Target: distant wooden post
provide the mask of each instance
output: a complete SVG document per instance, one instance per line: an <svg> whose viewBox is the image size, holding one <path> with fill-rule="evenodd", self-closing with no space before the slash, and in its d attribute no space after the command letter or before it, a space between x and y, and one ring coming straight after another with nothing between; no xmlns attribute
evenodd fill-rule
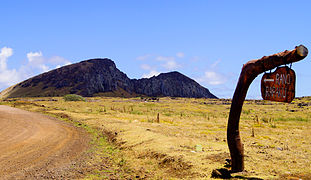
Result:
<svg viewBox="0 0 311 180"><path fill-rule="evenodd" d="M160 118L159 113L157 113L157 117L156 122L159 123L160 123Z"/></svg>
<svg viewBox="0 0 311 180"><path fill-rule="evenodd" d="M265 56L260 59L248 61L242 68L241 72L234 94L232 101L228 122L227 129L227 140L230 152L231 158L232 167L231 172L240 172L244 170L244 152L243 145L240 138L239 127L239 123L242 107L249 87L253 80L260 74L264 72L275 68L282 65L288 64L299 61L305 58L308 54L308 50L305 46L301 45L294 48L296 49L290 51L286 51L269 56Z"/></svg>

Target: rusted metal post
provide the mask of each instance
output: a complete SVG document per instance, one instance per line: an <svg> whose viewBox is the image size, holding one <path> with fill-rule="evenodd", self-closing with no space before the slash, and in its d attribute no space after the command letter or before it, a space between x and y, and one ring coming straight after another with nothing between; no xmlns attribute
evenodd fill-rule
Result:
<svg viewBox="0 0 311 180"><path fill-rule="evenodd" d="M232 167L231 172L240 172L244 170L244 150L243 145L240 138L239 127L239 123L242 107L249 87L253 80L260 74L264 72L275 68L282 65L288 64L299 61L306 57L308 53L308 50L305 46L301 45L294 48L296 49L290 51L286 51L269 56L265 56L260 59L256 60L252 60L243 65L241 72L234 94L232 101L228 122L227 129L227 140L230 152L231 158Z"/></svg>

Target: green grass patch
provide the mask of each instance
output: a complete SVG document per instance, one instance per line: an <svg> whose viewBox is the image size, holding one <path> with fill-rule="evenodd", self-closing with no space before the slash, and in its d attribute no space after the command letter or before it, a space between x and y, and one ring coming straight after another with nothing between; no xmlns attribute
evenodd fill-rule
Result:
<svg viewBox="0 0 311 180"><path fill-rule="evenodd" d="M74 94L68 94L66 95L62 98L66 101L85 101L85 97L84 99L82 96Z"/></svg>
<svg viewBox="0 0 311 180"><path fill-rule="evenodd" d="M309 120L309 119L301 117L277 117L279 118L275 118L274 121L293 121L308 122Z"/></svg>
<svg viewBox="0 0 311 180"><path fill-rule="evenodd" d="M140 115L144 115L144 113L140 111L134 110L129 113L131 114Z"/></svg>

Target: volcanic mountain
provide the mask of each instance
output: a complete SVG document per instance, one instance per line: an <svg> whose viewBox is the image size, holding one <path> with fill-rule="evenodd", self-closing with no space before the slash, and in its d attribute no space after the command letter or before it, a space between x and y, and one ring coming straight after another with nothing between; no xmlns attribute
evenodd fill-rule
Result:
<svg viewBox="0 0 311 180"><path fill-rule="evenodd" d="M139 96L160 97L166 96L175 97L215 98L218 98L210 93L209 90L203 87L193 80L178 72L161 73L160 75L149 78L138 79L129 79L126 74L117 69L115 63L109 59L91 59L77 63L65 66L36 76L8 88L0 93L0 97L4 98L25 97L35 97L58 96L62 96L68 94L77 94L88 97L93 96L108 96L131 97Z"/></svg>

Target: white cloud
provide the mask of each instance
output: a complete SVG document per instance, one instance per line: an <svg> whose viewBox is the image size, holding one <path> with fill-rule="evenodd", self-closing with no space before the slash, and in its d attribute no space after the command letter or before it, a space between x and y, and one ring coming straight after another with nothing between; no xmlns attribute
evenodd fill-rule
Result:
<svg viewBox="0 0 311 180"><path fill-rule="evenodd" d="M8 58L12 56L13 54L13 49L7 47L3 47L1 50L0 55L0 86L9 86L14 84L17 83L20 79L19 73L14 69L11 70L7 69L7 62Z"/></svg>
<svg viewBox="0 0 311 180"><path fill-rule="evenodd" d="M153 67L147 64L143 64L139 67L142 67L140 68L146 71L149 71L149 73L145 74L142 75L142 78L148 78L159 75L160 73L155 69L154 68L156 67Z"/></svg>
<svg viewBox="0 0 311 180"><path fill-rule="evenodd" d="M210 85L220 85L226 83L227 79L226 77L221 74L214 71L207 71L203 74L205 75L197 80L197 81L201 83L206 83Z"/></svg>
<svg viewBox="0 0 311 180"><path fill-rule="evenodd" d="M218 72L217 69L218 64L222 61L220 59L214 62L210 66L210 70L205 71L203 76L202 77L197 79L197 81L201 83L205 83L209 85L221 85L227 82L228 78L228 76L222 75L224 74Z"/></svg>
<svg viewBox="0 0 311 180"><path fill-rule="evenodd" d="M175 57L169 56L159 56L155 58L157 59L155 60L160 61L175 61Z"/></svg>
<svg viewBox="0 0 311 180"><path fill-rule="evenodd" d="M138 57L137 59L142 60L148 59L151 61L153 61L154 65L145 64L141 64L140 67L142 69L149 72L142 75L142 78L148 78L150 77L159 75L161 71L170 71L175 70L181 67L182 67L176 60L176 58L183 58L185 53L179 52L175 55L177 56L158 56L146 55Z"/></svg>
<svg viewBox="0 0 311 180"><path fill-rule="evenodd" d="M8 69L7 64L8 59L13 55L13 49L7 47L3 47L0 52L0 89L6 88L30 77L38 73L46 72L50 70L53 64L66 65L71 64L71 62L61 57L57 56L56 56L49 58L45 58L42 53L43 52L30 52L26 54L27 60L28 58L28 63L20 66L18 69Z"/></svg>
<svg viewBox="0 0 311 180"><path fill-rule="evenodd" d="M161 66L168 70L173 70L178 68L182 66L180 65L176 62L176 58L171 56L159 56L155 58L157 59L155 60L159 61L163 61L164 63L165 64L161 64Z"/></svg>
<svg viewBox="0 0 311 180"><path fill-rule="evenodd" d="M143 74L142 78L148 78L159 75L161 73L155 70L151 70L148 74Z"/></svg>
<svg viewBox="0 0 311 180"><path fill-rule="evenodd" d="M27 56L29 64L32 68L39 69L40 71L40 73L49 71L50 69L48 65L48 64L53 65L57 65L56 67L60 66L67 65L71 64L71 62L62 57L58 56L54 56L50 58L45 58L42 53L43 52L31 52L27 53Z"/></svg>
<svg viewBox="0 0 311 180"><path fill-rule="evenodd" d="M29 64L32 68L39 69L41 73L44 72L45 72L49 69L46 64L45 66L46 61L43 56L42 53L43 52L31 52L27 53L27 56Z"/></svg>
<svg viewBox="0 0 311 180"><path fill-rule="evenodd" d="M40 68L42 72L46 72L49 71L50 68L47 66L43 64L39 66L41 67Z"/></svg>
<svg viewBox="0 0 311 180"><path fill-rule="evenodd" d="M54 56L46 60L48 61L48 62L54 65L58 64L59 65L67 65L71 64L71 62L64 58L59 56Z"/></svg>
<svg viewBox="0 0 311 180"><path fill-rule="evenodd" d="M27 52L27 57L29 62L32 63L42 63L44 61L43 58L42 53L40 52L29 52L28 54Z"/></svg>
<svg viewBox="0 0 311 180"><path fill-rule="evenodd" d="M7 69L5 70L0 71L0 87L5 86L5 87L13 85L19 82L20 80L20 76L19 72L16 71L16 69L8 70Z"/></svg>
<svg viewBox="0 0 311 180"><path fill-rule="evenodd" d="M0 58L7 58L13 55L13 49L12 48L4 47L1 49Z"/></svg>
<svg viewBox="0 0 311 180"><path fill-rule="evenodd" d="M182 52L179 52L175 55L179 58L182 58L186 55Z"/></svg>
<svg viewBox="0 0 311 180"><path fill-rule="evenodd" d="M152 69L150 65L146 64L142 64L140 67L144 70L151 70Z"/></svg>
<svg viewBox="0 0 311 180"><path fill-rule="evenodd" d="M3 47L1 50L0 55L0 70L6 70L7 66L7 59L11 56L13 55L13 49L7 47Z"/></svg>
<svg viewBox="0 0 311 180"><path fill-rule="evenodd" d="M180 66L176 61L172 60L169 61L168 60L165 64L161 65L168 70L173 70L179 68Z"/></svg>
<svg viewBox="0 0 311 180"><path fill-rule="evenodd" d="M135 59L137 60L141 60L142 61L147 59L152 56L149 54L145 54L147 55L140 56Z"/></svg>

